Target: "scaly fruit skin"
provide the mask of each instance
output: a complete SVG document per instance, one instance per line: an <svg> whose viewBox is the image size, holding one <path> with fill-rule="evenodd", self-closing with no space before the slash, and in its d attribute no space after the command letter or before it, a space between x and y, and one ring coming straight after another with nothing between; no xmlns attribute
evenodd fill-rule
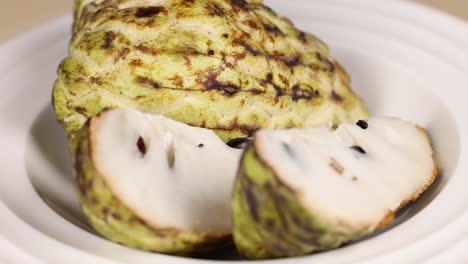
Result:
<svg viewBox="0 0 468 264"><path fill-rule="evenodd" d="M373 232L378 226L354 229L335 220L328 219L322 214L308 211L301 203L297 191L290 188L280 181L271 169L258 157L254 146L250 146L245 151L234 187L232 205L233 209L234 239L236 246L241 254L250 259L262 259L288 257L305 255L313 252L336 248L346 243L360 238L365 235Z"/></svg>
<svg viewBox="0 0 468 264"><path fill-rule="evenodd" d="M159 114L191 125L212 129L225 141L235 138L251 136L257 129L313 126L327 122L355 121L368 116L365 104L349 89L349 75L331 58L327 46L315 37L300 31L288 20L279 16L259 0L108 0L104 1L76 0L74 32L69 48L69 56L60 65L53 92L53 103L58 120L63 124L67 132L72 153L76 146L78 133L88 118L107 108L133 108L145 112Z"/></svg>
<svg viewBox="0 0 468 264"><path fill-rule="evenodd" d="M83 210L95 230L102 235L110 240L138 249L178 255L186 255L209 251L231 242L231 234L221 235L217 237L195 232L182 231L174 228L164 228L151 226L132 211L117 198L113 194L100 174L93 165L89 137L88 127L86 124L80 137L80 143L77 149L75 168L75 173L77 177L79 199ZM152 203L156 203L159 201L147 201Z"/></svg>

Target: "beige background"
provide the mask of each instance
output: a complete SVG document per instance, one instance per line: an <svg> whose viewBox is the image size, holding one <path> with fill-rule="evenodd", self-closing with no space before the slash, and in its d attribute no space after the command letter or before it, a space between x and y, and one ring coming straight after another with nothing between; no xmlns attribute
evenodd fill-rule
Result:
<svg viewBox="0 0 468 264"><path fill-rule="evenodd" d="M73 0L1 0L0 17L0 42L1 42L19 33L29 29L40 23L69 12L71 10ZM461 17L468 21L468 0L411 0L432 6ZM377 1L385 1L383 0L374 0Z"/></svg>

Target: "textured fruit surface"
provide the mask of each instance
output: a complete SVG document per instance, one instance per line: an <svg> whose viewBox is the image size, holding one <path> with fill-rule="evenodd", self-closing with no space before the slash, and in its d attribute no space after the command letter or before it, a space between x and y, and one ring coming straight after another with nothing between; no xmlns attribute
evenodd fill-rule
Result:
<svg viewBox="0 0 468 264"><path fill-rule="evenodd" d="M57 117L66 129L72 151L76 147L78 133L88 118L107 108L132 108L146 112L160 114L191 125L213 129L224 141L249 136L259 128L277 128L310 126L327 122L354 121L367 115L365 104L351 91L349 77L341 66L332 58L326 45L317 38L299 30L288 20L279 16L259 0L111 0L101 1L77 0L75 4L74 34L69 47L69 56L61 63L53 91L53 103Z"/></svg>

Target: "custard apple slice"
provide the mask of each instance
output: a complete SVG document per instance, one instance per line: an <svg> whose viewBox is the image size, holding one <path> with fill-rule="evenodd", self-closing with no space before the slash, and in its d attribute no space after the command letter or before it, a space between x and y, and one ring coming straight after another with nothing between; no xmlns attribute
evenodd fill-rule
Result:
<svg viewBox="0 0 468 264"><path fill-rule="evenodd" d="M61 63L53 91L53 103L58 120L65 126L73 153L78 133L87 119L107 108L131 108L150 113L159 114L190 125L212 129L226 142L234 138L248 137L261 128L279 128L311 126L328 122L354 121L367 116L366 105L351 89L349 77L341 66L332 58L326 45L316 37L298 30L289 20L279 16L259 0L76 0L74 32L69 48L69 56Z"/></svg>
<svg viewBox="0 0 468 264"><path fill-rule="evenodd" d="M371 118L367 121L361 120L356 124L348 123L342 124L335 130L329 126L305 129L277 130L266 130L256 133L252 144L243 155L233 194L234 239L237 247L242 254L252 259L275 258L304 255L312 252L336 248L346 243L357 240L385 226L392 221L399 209L418 198L433 182L438 172L438 168L434 159L429 139L424 130L409 122L391 118Z"/></svg>
<svg viewBox="0 0 468 264"><path fill-rule="evenodd" d="M181 255L206 251L232 241L231 202L232 188L242 150L231 148L222 141L210 130L191 126L162 117L129 110L120 109L106 111L92 118L83 129L76 157L76 170L79 198L85 214L96 231L111 240L139 249Z"/></svg>

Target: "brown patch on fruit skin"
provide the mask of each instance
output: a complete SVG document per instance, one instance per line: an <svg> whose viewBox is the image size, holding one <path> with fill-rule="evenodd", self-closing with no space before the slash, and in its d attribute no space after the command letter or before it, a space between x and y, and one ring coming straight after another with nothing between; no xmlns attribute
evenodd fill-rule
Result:
<svg viewBox="0 0 468 264"><path fill-rule="evenodd" d="M129 64L129 66L133 68L142 67L143 65L143 61L140 59L132 59Z"/></svg>
<svg viewBox="0 0 468 264"><path fill-rule="evenodd" d="M112 31L107 31L105 34L104 42L102 46L102 49L109 49L113 48L113 41L117 38L117 34Z"/></svg>
<svg viewBox="0 0 468 264"><path fill-rule="evenodd" d="M241 39L235 39L233 43L240 46L244 47L245 50L254 56L258 56L260 55L264 56L264 55L261 51L254 48L249 44L243 40ZM244 58L246 55L247 54L244 54Z"/></svg>
<svg viewBox="0 0 468 264"><path fill-rule="evenodd" d="M233 119L233 120L228 126L224 127L220 127L216 128L217 130L228 131L240 131L245 135L249 136L253 135L256 131L260 129L260 127L242 124L239 124L239 120L237 117Z"/></svg>
<svg viewBox="0 0 468 264"><path fill-rule="evenodd" d="M322 61L323 63L324 59L321 53L317 51L315 54L317 58L321 63Z"/></svg>
<svg viewBox="0 0 468 264"><path fill-rule="evenodd" d="M267 183L264 187L270 193L273 203L273 204L277 211L283 230L287 231L291 228L289 228L289 224L287 218L283 212L283 209L285 205L286 207L286 202L284 198L282 196L275 192L275 188L271 183ZM283 182L279 181L278 182L279 184L283 184Z"/></svg>
<svg viewBox="0 0 468 264"><path fill-rule="evenodd" d="M167 10L164 7L160 6L156 6L152 7L144 7L138 8L137 12L135 14L136 17L139 18L146 18L155 16L162 12L167 14Z"/></svg>
<svg viewBox="0 0 468 264"><path fill-rule="evenodd" d="M306 100L310 101L311 100L315 97L318 96L317 91L314 91L310 88L306 90L301 88L299 85L294 85L292 88L292 92L291 97L293 101Z"/></svg>
<svg viewBox="0 0 468 264"><path fill-rule="evenodd" d="M276 25L270 24L265 24L267 23L263 24L263 27L265 31L273 35L277 35L278 36L283 35L283 33Z"/></svg>
<svg viewBox="0 0 468 264"><path fill-rule="evenodd" d="M250 213L255 221L257 222L259 221L258 208L257 202L255 197L251 189L252 188L246 187L245 194L248 206L249 206Z"/></svg>
<svg viewBox="0 0 468 264"><path fill-rule="evenodd" d="M298 38L302 43L306 43L307 42L306 33L302 31L300 31L299 34Z"/></svg>
<svg viewBox="0 0 468 264"><path fill-rule="evenodd" d="M130 49L128 48L124 48L118 52L114 60L114 63L116 63L120 60L122 60L130 53Z"/></svg>
<svg viewBox="0 0 468 264"><path fill-rule="evenodd" d="M98 77L94 76L90 78L90 82L93 84L101 85L102 83L101 79Z"/></svg>
<svg viewBox="0 0 468 264"><path fill-rule="evenodd" d="M184 82L183 78L179 75L177 75L169 79L170 80L172 81L175 87L183 87Z"/></svg>
<svg viewBox="0 0 468 264"><path fill-rule="evenodd" d="M278 56L277 58L285 63L285 65L291 68L292 68L296 66L301 65L301 58L299 56L287 57Z"/></svg>
<svg viewBox="0 0 468 264"><path fill-rule="evenodd" d="M148 54L154 56L158 55L158 51L150 48L144 45L145 44L141 44L137 46L136 45L135 49L143 53Z"/></svg>
<svg viewBox="0 0 468 264"><path fill-rule="evenodd" d="M264 57L268 60L275 61L282 63L285 67L289 68L293 68L297 66L301 65L305 67L311 66L303 64L301 57L298 55L290 55L288 56L283 54L277 53L265 53L258 49L253 47L242 39L237 39L233 41L233 45L238 45L244 47L245 51L249 53L254 56L260 56ZM245 53L241 53L233 56L238 60L242 60L248 55Z"/></svg>
<svg viewBox="0 0 468 264"><path fill-rule="evenodd" d="M333 90L331 93L331 97L332 101L334 101L336 103L343 103L344 99L343 101L343 97L338 94Z"/></svg>
<svg viewBox="0 0 468 264"><path fill-rule="evenodd" d="M233 5L241 9L246 11L249 10L249 6L247 2L244 0L231 0L232 5Z"/></svg>
<svg viewBox="0 0 468 264"><path fill-rule="evenodd" d="M182 5L187 8L192 8L195 2L195 0L184 0L183 2L182 0Z"/></svg>
<svg viewBox="0 0 468 264"><path fill-rule="evenodd" d="M220 73L219 71L212 71L207 74L199 78L198 82L202 83L204 87L205 91L215 90L220 91L225 95L229 97L231 97L235 95L242 90L241 89L240 87L234 84L226 83L219 82L217 79ZM250 92L255 92L251 90Z"/></svg>
<svg viewBox="0 0 468 264"><path fill-rule="evenodd" d="M212 16L218 16L220 17L225 16L225 12L224 11L219 5L215 4L213 4L209 9L209 14Z"/></svg>
<svg viewBox="0 0 468 264"><path fill-rule="evenodd" d="M327 70L331 73L333 73L335 71L335 67L334 63L329 60L326 60L327 68Z"/></svg>
<svg viewBox="0 0 468 264"><path fill-rule="evenodd" d="M81 114L82 115L86 116L87 115L86 111L87 112L85 108L81 107L75 107L75 111Z"/></svg>
<svg viewBox="0 0 468 264"><path fill-rule="evenodd" d="M113 213L111 214L113 218L117 220L121 220L121 218L120 214L117 213Z"/></svg>
<svg viewBox="0 0 468 264"><path fill-rule="evenodd" d="M156 89L161 88L161 85L158 83L154 81L149 79L149 78L142 76L137 76L136 80L135 81L142 84L148 85Z"/></svg>
<svg viewBox="0 0 468 264"><path fill-rule="evenodd" d="M260 28L256 22L252 20L248 20L246 23L249 27L256 30L260 29Z"/></svg>
<svg viewBox="0 0 468 264"><path fill-rule="evenodd" d="M195 253L208 252L231 240L231 234L215 234L211 235L195 230L183 232L177 228L169 227L162 227L153 221L148 221L139 216L138 212L132 210L118 197L111 192L112 182L102 175L96 165L95 154L93 148L98 123L106 111L92 118L87 122L80 135L80 142L76 152L75 172L77 177L79 199L85 214L96 231L105 237L115 242L143 250L180 255L189 255ZM89 181L96 183L90 186ZM138 234L135 238L130 234Z"/></svg>

